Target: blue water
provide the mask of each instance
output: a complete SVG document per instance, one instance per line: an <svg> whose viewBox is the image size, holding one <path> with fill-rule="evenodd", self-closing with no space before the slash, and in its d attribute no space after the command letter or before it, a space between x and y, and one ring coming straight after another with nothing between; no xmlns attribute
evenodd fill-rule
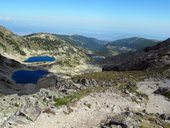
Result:
<svg viewBox="0 0 170 128"><path fill-rule="evenodd" d="M29 83L36 84L40 78L41 78L49 73L48 71L40 70L36 70L32 71L28 70L21 70L14 72L12 76L12 79L18 84L27 84Z"/></svg>
<svg viewBox="0 0 170 128"><path fill-rule="evenodd" d="M105 59L105 57L104 56L100 56L92 54L87 55L95 60L94 63L95 64L99 63Z"/></svg>
<svg viewBox="0 0 170 128"><path fill-rule="evenodd" d="M55 58L54 57L46 56L33 56L35 57L31 57L25 60L24 62L32 63L35 62L50 62L55 61Z"/></svg>
<svg viewBox="0 0 170 128"><path fill-rule="evenodd" d="M95 60L95 63L98 63L104 60L106 58L104 56L100 56L93 54L87 54L87 55Z"/></svg>
<svg viewBox="0 0 170 128"><path fill-rule="evenodd" d="M98 63L102 62L105 58L106 57L100 56L95 56L91 57L95 60L95 63Z"/></svg>

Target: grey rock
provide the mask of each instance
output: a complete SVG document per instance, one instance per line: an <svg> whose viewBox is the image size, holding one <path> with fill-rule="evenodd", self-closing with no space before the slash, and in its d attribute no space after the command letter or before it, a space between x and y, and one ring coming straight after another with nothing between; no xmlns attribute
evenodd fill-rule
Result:
<svg viewBox="0 0 170 128"><path fill-rule="evenodd" d="M158 94L160 94L166 96L168 94L170 94L170 87L160 87L153 93Z"/></svg>
<svg viewBox="0 0 170 128"><path fill-rule="evenodd" d="M26 118L23 116L19 116L13 115L15 116L12 116L5 121L1 126L3 128L10 128L11 127L12 128L12 126L17 126L19 124L27 124L31 122Z"/></svg>
<svg viewBox="0 0 170 128"><path fill-rule="evenodd" d="M161 114L160 117L161 119L166 120L170 120L170 114Z"/></svg>
<svg viewBox="0 0 170 128"><path fill-rule="evenodd" d="M80 78L82 79L78 79L77 82L77 83L81 84L86 87L94 87L98 86L98 84L96 80L92 79Z"/></svg>
<svg viewBox="0 0 170 128"><path fill-rule="evenodd" d="M19 111L17 115L20 116L25 116L28 120L33 121L35 121L41 113L41 108L37 105L38 104L34 105L30 103L29 104L25 104L27 105L25 106L20 110Z"/></svg>
<svg viewBox="0 0 170 128"><path fill-rule="evenodd" d="M133 114L134 113L129 112L125 112L125 113L120 114L116 116L108 118L105 123L103 123L101 124L101 128L129 128L133 127L134 128L138 128L140 126L140 122L139 121L132 118Z"/></svg>

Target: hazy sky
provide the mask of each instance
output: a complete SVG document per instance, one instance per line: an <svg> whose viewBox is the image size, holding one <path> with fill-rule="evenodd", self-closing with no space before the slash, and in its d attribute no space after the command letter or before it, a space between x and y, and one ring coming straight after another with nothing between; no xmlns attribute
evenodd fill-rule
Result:
<svg viewBox="0 0 170 128"><path fill-rule="evenodd" d="M50 32L62 34L80 34L97 37L101 39L114 39L133 36L138 36L151 38L164 39L170 37L170 0L0 0L0 24L15 32L19 34L26 34L34 32Z"/></svg>

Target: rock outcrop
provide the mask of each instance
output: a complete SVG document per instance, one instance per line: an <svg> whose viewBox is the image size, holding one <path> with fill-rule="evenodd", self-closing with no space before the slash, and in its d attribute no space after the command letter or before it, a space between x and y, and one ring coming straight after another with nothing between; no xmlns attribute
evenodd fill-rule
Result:
<svg viewBox="0 0 170 128"><path fill-rule="evenodd" d="M170 99L170 87L160 87L153 93L162 95Z"/></svg>

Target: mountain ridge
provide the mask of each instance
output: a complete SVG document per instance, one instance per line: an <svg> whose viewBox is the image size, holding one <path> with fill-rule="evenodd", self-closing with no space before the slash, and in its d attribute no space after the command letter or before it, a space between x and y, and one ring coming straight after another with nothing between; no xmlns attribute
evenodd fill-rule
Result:
<svg viewBox="0 0 170 128"><path fill-rule="evenodd" d="M88 51L78 46L70 44L70 43L63 39L50 34L44 33L33 34L28 36L19 36L13 33L9 30L4 27L0 27L0 53L8 57L10 57L10 56L16 59L17 59L16 56L14 55L18 55L17 57L20 58L24 58L24 57L33 55L37 53L37 54L41 54L47 52L51 54L54 51L59 54L65 53L63 54L69 54L74 53L72 54L86 54ZM44 37L42 36L37 36L36 38L36 35L44 35Z"/></svg>
<svg viewBox="0 0 170 128"><path fill-rule="evenodd" d="M101 52L107 56L109 56L125 53L131 51L135 51L140 50L146 47L155 45L161 41L149 39L138 37L132 37L130 38L126 38L117 40L110 42L103 47L100 51Z"/></svg>

